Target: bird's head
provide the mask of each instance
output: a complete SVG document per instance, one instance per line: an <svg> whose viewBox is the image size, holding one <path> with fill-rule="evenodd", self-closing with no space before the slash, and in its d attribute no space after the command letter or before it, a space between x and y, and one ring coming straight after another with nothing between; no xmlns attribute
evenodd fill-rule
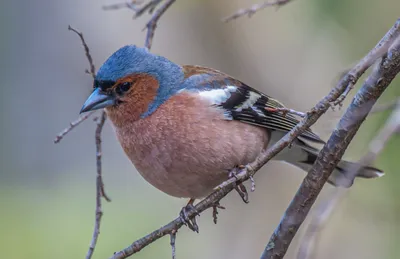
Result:
<svg viewBox="0 0 400 259"><path fill-rule="evenodd" d="M92 93L88 98L81 109L81 113L98 109L105 108L115 124L115 122L112 117L128 117L135 120L148 115L155 111L157 107L177 90L179 85L183 78L182 68L174 63L163 57L152 54L147 49L137 47L133 45L129 45L121 48L109 57L99 70L94 81L94 89Z"/></svg>

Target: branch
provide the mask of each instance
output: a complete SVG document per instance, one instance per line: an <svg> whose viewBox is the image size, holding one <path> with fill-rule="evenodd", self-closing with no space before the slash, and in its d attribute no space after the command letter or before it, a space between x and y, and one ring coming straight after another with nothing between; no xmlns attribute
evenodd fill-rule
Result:
<svg viewBox="0 0 400 259"><path fill-rule="evenodd" d="M375 53L382 53L381 48L385 47L388 41L392 42L400 33L400 18L381 41L376 45L374 49L340 80L336 87L314 107L306 115L303 120L280 140L267 150L262 152L256 160L248 165L233 177L214 189L216 190L201 201L195 206L196 210L188 213L189 218L193 218L196 214L214 206L240 183L249 179L267 162L286 147L303 132L313 124L330 108L332 103L337 100L344 91L348 88L349 84L355 84L362 74L380 57ZM289 214L292 218L294 212L292 206L285 216L272 240L263 256L263 259L271 250L274 255L276 251L283 256L290 242L301 223L304 219L308 211L316 197L306 197L313 202L303 201L306 208L297 208L299 198L303 197L301 193L296 195L293 205L298 210L300 222L293 225L294 228L291 226L287 229ZM178 230L184 224L179 217L166 225L139 239L124 249L114 254L111 259L121 259L132 255L138 252L150 244L164 236ZM306 177L305 182L313 181L318 178L309 180L311 176L319 175L314 172ZM321 189L326 180L318 184L322 186L315 186L315 190ZM285 240L289 242L286 245L281 242ZM304 191L310 194L307 186ZM379 82L389 83L385 79ZM275 246L278 250L269 248ZM326 151L320 153L325 155ZM289 238L286 238L289 231ZM392 54L398 53L394 51ZM328 143L332 144L332 140ZM315 191L315 195L319 192Z"/></svg>
<svg viewBox="0 0 400 259"><path fill-rule="evenodd" d="M69 25L68 28L68 30L72 31L77 34L80 38L85 51L86 56L88 60L90 67L90 71L88 70L85 71L90 74L91 74L94 80L96 75L95 72L95 66L92 58L90 53L88 45L86 43L82 33L73 28Z"/></svg>
<svg viewBox="0 0 400 259"><path fill-rule="evenodd" d="M315 258L315 254L319 235L332 214L336 206L345 196L350 190L345 188L335 188L328 198L326 202L322 203L315 210L314 216L309 225L302 241L298 252L297 259L302 259ZM391 137L397 133L400 129L400 100L396 100L397 105L394 106L390 101L391 106L395 108L387 120L382 128L369 144L369 152L361 158L358 164L355 164L355 167L346 169L350 174L350 179L354 179L363 165L368 165L374 161L384 148Z"/></svg>
<svg viewBox="0 0 400 259"><path fill-rule="evenodd" d="M375 103L380 96L394 78L400 71L400 44L395 40L395 44L389 48L389 52L382 60L380 64L371 74L353 99L345 114L342 117L328 141L320 152L317 159L312 168L308 173L295 196L286 211L278 226L272 235L261 257L262 259L271 258L283 258L289 246L297 231L305 219L323 186L341 158L349 144ZM399 27L400 20L398 20L393 28Z"/></svg>
<svg viewBox="0 0 400 259"><path fill-rule="evenodd" d="M87 58L89 64L90 70L86 70L86 72L92 75L93 79L95 78L95 66L88 46L84 38L82 33L78 31L69 25L68 30L72 31L78 35L81 41L85 51L85 54ZM67 134L84 121L88 119L90 116L94 114L94 112L91 112L77 119L76 121L70 122L70 125L57 135L54 141L55 144L59 143Z"/></svg>
<svg viewBox="0 0 400 259"><path fill-rule="evenodd" d="M157 25L158 21L161 17L167 10L176 0L166 0L162 6L154 12L154 9L164 0L151 0L146 4L141 7L139 7L144 1L133 1L130 3L123 3L106 6L102 6L104 10L115 10L123 8L129 8L135 12L134 19L138 18L148 11L150 14L154 13L152 17L146 25L145 30L147 27L147 33L145 43L145 47L149 50L151 49L152 43Z"/></svg>
<svg viewBox="0 0 400 259"><path fill-rule="evenodd" d="M100 231L100 223L102 215L103 215L101 205L101 198L103 198L110 203L111 199L106 195L104 188L104 184L102 178L102 169L101 158L102 154L101 143L101 134L104 124L106 120L106 115L103 110L100 119L95 117L95 121L97 121L97 125L95 133L96 149L96 166L97 170L96 193L96 201L95 220L94 229L91 242L85 259L89 259L92 257L97 241ZM70 26L68 26L68 30L72 31L77 34L80 38L85 51L86 56L90 66L90 71L86 69L86 73L90 73L94 80L96 75L95 70L95 66L88 46L84 39L83 34ZM63 130L60 134L55 137L54 143L59 143L63 137L76 127L86 120L96 112L94 111L81 117L75 121L70 123L70 126Z"/></svg>
<svg viewBox="0 0 400 259"><path fill-rule="evenodd" d="M80 117L76 120L72 122L70 122L70 125L57 135L55 139L54 138L54 143L56 144L60 142L64 137L66 135L76 127L82 123L82 122L86 120L92 115L96 112L95 111L91 111L93 112L88 113L83 116Z"/></svg>
<svg viewBox="0 0 400 259"><path fill-rule="evenodd" d="M96 151L96 166L97 170L96 189L96 203L95 218L95 222L94 229L91 242L85 259L89 259L92 257L97 241L98 237L100 233L100 224L103 213L102 211L101 198L103 198L110 203L111 200L106 194L104 190L104 186L102 178L102 166L101 159L102 155L101 140L101 134L104 124L106 120L106 114L103 110L100 118L96 118L97 124L95 133Z"/></svg>
<svg viewBox="0 0 400 259"><path fill-rule="evenodd" d="M151 19L146 25L147 29L146 41L145 42L145 47L149 49L151 48L154 35L156 27L157 27L157 23L160 18L165 12L176 0L167 0L154 14Z"/></svg>
<svg viewBox="0 0 400 259"><path fill-rule="evenodd" d="M264 3L256 4L249 8L239 10L233 14L222 19L223 22L229 22L238 18L246 15L250 18L257 12L267 7L274 6L279 7L284 5L290 2L292 0L276 0L272 1L265 1Z"/></svg>

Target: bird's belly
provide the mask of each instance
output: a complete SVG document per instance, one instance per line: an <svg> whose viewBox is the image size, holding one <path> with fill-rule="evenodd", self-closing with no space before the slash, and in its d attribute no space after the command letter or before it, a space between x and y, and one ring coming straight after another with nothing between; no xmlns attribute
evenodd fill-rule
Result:
<svg viewBox="0 0 400 259"><path fill-rule="evenodd" d="M178 113L161 107L152 115L127 127L116 129L119 140L127 155L141 175L151 184L160 190L170 195L178 197L198 198L203 197L211 193L213 188L228 178L229 171L237 165L244 165L253 161L268 144L268 134L265 129L255 126L236 121L227 121L220 112L209 109L198 111L205 106L194 107L195 111L188 110L175 105L172 109L179 109Z"/></svg>

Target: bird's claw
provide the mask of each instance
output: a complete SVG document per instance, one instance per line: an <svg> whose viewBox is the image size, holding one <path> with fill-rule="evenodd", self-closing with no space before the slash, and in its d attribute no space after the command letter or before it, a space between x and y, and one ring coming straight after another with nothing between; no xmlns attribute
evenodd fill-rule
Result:
<svg viewBox="0 0 400 259"><path fill-rule="evenodd" d="M243 184L243 183L238 184L240 185L235 186L235 189L241 197L244 203L245 202L246 204L249 203L248 194L246 187Z"/></svg>
<svg viewBox="0 0 400 259"><path fill-rule="evenodd" d="M195 232L199 233L199 228L197 224L195 216L200 215L194 206L194 205L189 203L187 206L183 207L179 214L179 216L182 222L190 229ZM193 211L194 213L194 215L192 219L190 219L188 215Z"/></svg>

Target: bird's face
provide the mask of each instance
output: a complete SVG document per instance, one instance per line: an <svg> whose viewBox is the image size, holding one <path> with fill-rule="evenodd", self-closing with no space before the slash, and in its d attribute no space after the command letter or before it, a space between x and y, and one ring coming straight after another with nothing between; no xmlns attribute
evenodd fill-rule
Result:
<svg viewBox="0 0 400 259"><path fill-rule="evenodd" d="M142 115L143 119L153 112L172 94L178 90L178 86L184 77L181 66L174 63L163 57L152 54L148 50L131 45L129 45L119 49L106 60L97 73L94 85L94 90L81 109L81 113L84 112L105 108L110 118L114 124L121 124L123 120L138 120Z"/></svg>
<svg viewBox="0 0 400 259"><path fill-rule="evenodd" d="M149 103L153 101L157 93L158 85L157 81L153 76L146 74L131 74L115 81L105 81L95 80L94 86L94 90L88 98L81 109L81 113L89 111L105 108L110 118L116 126L121 125L126 122L138 120L143 113L147 110Z"/></svg>
<svg viewBox="0 0 400 259"><path fill-rule="evenodd" d="M128 76L116 81L111 81L95 80L94 85L94 90L88 98L81 109L81 113L109 107L116 106L115 107L125 102L129 101L130 92L132 91L132 87L136 81L135 76Z"/></svg>

